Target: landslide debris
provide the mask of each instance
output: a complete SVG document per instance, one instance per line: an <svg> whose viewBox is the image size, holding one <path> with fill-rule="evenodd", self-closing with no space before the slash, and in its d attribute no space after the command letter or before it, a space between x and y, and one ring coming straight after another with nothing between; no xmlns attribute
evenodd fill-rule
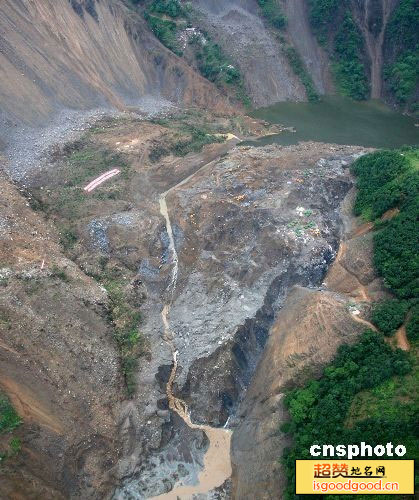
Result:
<svg viewBox="0 0 419 500"><path fill-rule="evenodd" d="M0 290L0 389L6 393L23 422L18 430L21 445L20 451L6 461L0 471L0 496L7 498L19 494L26 499L37 493L45 498L67 498L73 494L88 498L108 492L112 475L111 468L117 461L120 446L116 428L116 415L123 393L117 350L112 339L112 330L107 318L107 297L105 292L61 252L56 230L38 214L33 212L19 190L2 176L0 180L2 194L0 224L1 283Z"/></svg>

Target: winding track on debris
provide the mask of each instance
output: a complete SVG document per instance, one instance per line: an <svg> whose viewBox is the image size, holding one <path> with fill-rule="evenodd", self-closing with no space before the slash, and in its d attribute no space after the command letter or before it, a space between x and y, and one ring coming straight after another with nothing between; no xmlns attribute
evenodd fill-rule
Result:
<svg viewBox="0 0 419 500"><path fill-rule="evenodd" d="M179 262L174 240L172 226L167 205L167 196L173 191L181 187L200 172L219 159L218 158L205 164L174 186L159 196L160 213L164 218L169 241L169 253L171 261L171 267L170 281L166 291L167 295L166 302L161 312L164 329L163 338L171 349L173 362L172 369L166 387L166 393L169 404L169 408L180 416L189 428L203 430L209 441L209 447L205 455L203 468L198 477L198 484L193 486L175 485L172 491L152 498L157 499L173 500L190 498L194 495L206 493L223 484L231 475L230 445L231 431L224 428L215 428L205 425L194 424L191 420L186 403L173 394L173 385L176 375L178 364L178 354L174 342L174 336L171 330L169 317L177 282Z"/></svg>

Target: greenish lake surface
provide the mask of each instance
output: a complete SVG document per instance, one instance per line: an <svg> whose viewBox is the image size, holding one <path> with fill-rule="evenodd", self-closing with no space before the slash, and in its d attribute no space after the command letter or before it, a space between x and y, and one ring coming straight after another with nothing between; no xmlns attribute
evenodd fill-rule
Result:
<svg viewBox="0 0 419 500"><path fill-rule="evenodd" d="M311 103L282 102L269 107L259 109L252 112L251 116L288 127L294 127L296 132L287 131L250 142L262 145L277 143L284 145L296 144L301 141L311 141L363 146L379 148L397 148L403 145L419 144L419 127L414 127L419 120L396 112L379 101L355 102L348 98L332 96L323 98L321 102Z"/></svg>

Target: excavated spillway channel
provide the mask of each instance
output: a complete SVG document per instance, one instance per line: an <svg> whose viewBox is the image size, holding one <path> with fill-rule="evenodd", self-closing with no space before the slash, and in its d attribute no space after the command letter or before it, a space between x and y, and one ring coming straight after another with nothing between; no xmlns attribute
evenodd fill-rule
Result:
<svg viewBox="0 0 419 500"><path fill-rule="evenodd" d="M159 196L160 214L164 217L169 241L169 251L172 266L169 285L167 289L167 299L161 313L164 329L163 339L169 346L172 352L173 363L170 375L166 387L166 393L170 409L178 414L189 428L203 430L209 441L209 447L204 458L203 468L198 477L198 484L190 486L179 485L174 487L172 491L152 498L161 499L188 499L193 495L206 493L222 485L231 475L230 445L231 431L224 428L215 428L205 425L194 424L191 420L186 403L173 394L173 383L175 379L178 365L178 352L175 347L173 334L170 328L170 310L177 283L179 261L175 245L173 232L167 205L166 198L170 192L184 184L198 172L208 165L204 165L202 168Z"/></svg>

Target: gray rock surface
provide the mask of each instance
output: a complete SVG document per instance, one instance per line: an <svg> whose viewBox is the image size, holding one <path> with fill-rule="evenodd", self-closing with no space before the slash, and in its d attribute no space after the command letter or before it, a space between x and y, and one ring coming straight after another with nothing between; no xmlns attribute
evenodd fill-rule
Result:
<svg viewBox="0 0 419 500"><path fill-rule="evenodd" d="M299 101L305 99L305 89L290 67L287 59L282 51L281 46L262 19L256 0L234 0L227 2L222 2L215 0L195 0L191 3L201 12L200 22L213 36L240 69L245 81L247 91L256 106L265 106L280 101L290 100Z"/></svg>

